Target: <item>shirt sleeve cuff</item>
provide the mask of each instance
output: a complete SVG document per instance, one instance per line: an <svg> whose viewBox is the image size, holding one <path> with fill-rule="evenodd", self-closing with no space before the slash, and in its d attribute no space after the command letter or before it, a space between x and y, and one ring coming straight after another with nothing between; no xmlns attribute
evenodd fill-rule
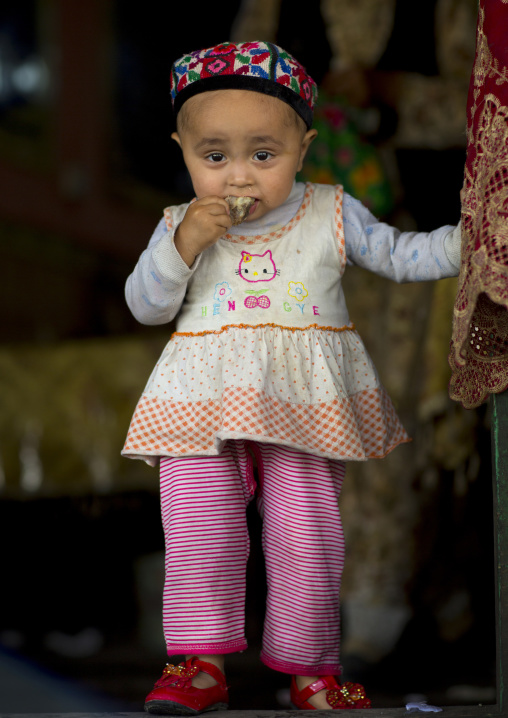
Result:
<svg viewBox="0 0 508 718"><path fill-rule="evenodd" d="M447 257L450 262L457 270L460 268L461 258L461 224L459 223L454 230L448 233L444 241L444 247Z"/></svg>

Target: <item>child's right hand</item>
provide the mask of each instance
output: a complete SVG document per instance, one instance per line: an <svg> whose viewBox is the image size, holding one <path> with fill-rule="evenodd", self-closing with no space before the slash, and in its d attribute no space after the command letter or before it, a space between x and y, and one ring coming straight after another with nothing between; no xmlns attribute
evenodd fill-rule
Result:
<svg viewBox="0 0 508 718"><path fill-rule="evenodd" d="M209 196L200 199L190 204L182 221L175 232L175 246L182 258L190 268L196 258L202 251L211 246L221 237L232 224L229 214L229 206L223 198L216 196Z"/></svg>

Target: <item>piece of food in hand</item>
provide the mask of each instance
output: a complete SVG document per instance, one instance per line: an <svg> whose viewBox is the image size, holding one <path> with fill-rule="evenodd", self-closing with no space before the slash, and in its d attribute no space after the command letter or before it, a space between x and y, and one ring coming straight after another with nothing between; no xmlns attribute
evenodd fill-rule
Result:
<svg viewBox="0 0 508 718"><path fill-rule="evenodd" d="M239 225L244 221L256 200L255 198L246 196L240 197L230 195L225 197L226 202L227 201L230 208L230 215L233 225Z"/></svg>

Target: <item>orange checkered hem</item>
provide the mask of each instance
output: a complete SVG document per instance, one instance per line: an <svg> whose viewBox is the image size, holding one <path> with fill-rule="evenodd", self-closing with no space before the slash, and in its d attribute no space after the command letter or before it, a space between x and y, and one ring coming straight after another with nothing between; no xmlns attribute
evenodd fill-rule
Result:
<svg viewBox="0 0 508 718"><path fill-rule="evenodd" d="M215 400L188 402L168 401L146 395L142 396L134 414L123 451L124 456L145 459L160 456L208 455L219 454L222 443L228 439L248 438L257 441L292 446L309 453L339 460L363 460L383 457L398 445L409 440L383 387L359 392L348 399L310 404L293 404L250 388L225 388L221 401Z"/></svg>

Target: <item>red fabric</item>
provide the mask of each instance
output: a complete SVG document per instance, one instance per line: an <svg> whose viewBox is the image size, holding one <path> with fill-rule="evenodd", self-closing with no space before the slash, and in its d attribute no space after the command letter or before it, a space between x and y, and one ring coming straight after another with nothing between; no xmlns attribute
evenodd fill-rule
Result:
<svg viewBox="0 0 508 718"><path fill-rule="evenodd" d="M450 396L468 408L478 406L492 393L497 393L508 388L508 259L508 0L480 0L477 28L476 56L470 84L467 107L468 145L462 201L462 263L455 306L450 358L451 371Z"/></svg>

